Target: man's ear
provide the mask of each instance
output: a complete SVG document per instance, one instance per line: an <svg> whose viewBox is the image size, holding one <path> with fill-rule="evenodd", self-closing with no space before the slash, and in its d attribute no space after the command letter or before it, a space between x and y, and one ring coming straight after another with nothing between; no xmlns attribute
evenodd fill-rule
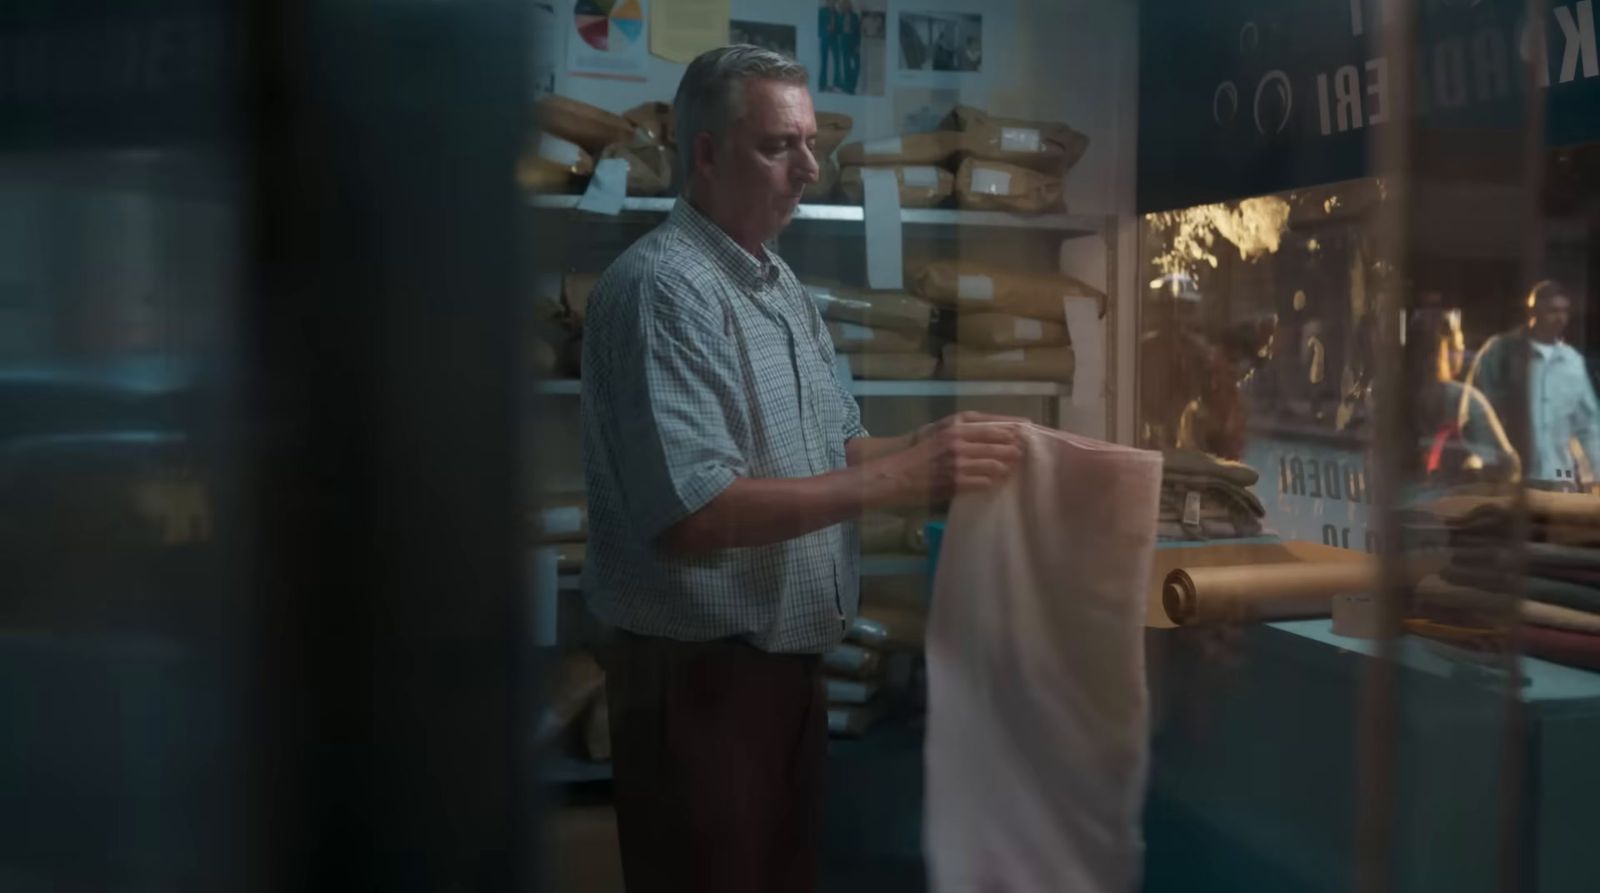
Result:
<svg viewBox="0 0 1600 893"><path fill-rule="evenodd" d="M693 163L691 167L691 175L697 172L704 171L709 175L714 174L715 167L718 160L716 140L710 132L702 131L695 138L693 146Z"/></svg>

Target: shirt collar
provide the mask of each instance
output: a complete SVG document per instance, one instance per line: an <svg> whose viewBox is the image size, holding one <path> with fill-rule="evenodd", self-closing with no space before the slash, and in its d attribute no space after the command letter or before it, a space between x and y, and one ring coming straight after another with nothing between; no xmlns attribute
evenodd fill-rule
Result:
<svg viewBox="0 0 1600 893"><path fill-rule="evenodd" d="M1559 354L1560 343L1544 343L1530 337L1528 340L1532 348L1539 358L1545 360L1550 360Z"/></svg>
<svg viewBox="0 0 1600 893"><path fill-rule="evenodd" d="M778 267L769 251L766 258L757 258L736 242L721 228L691 204L686 198L680 197L676 202L669 219L672 224L686 230L705 246L720 268L746 287L756 288L777 283L779 275Z"/></svg>

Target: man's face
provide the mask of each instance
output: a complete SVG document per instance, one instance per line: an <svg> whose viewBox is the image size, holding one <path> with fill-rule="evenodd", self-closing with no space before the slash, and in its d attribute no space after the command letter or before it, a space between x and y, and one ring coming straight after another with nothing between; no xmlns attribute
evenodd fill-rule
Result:
<svg viewBox="0 0 1600 893"><path fill-rule="evenodd" d="M1555 342L1563 337L1570 321L1571 303L1567 295L1555 294L1539 300L1531 310L1531 328L1534 338L1544 342Z"/></svg>
<svg viewBox="0 0 1600 893"><path fill-rule="evenodd" d="M712 147L706 173L718 204L731 207L740 234L763 242L776 236L790 221L806 187L818 180L819 168L814 154L816 123L810 96L806 86L752 78L744 84L741 113L731 125L721 147ZM711 143L712 136L702 133L700 139Z"/></svg>

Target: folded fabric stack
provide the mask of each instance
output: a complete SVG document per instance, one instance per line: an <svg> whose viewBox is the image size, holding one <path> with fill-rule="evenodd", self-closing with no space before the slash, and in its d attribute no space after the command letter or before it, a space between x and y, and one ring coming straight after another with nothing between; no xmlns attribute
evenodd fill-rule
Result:
<svg viewBox="0 0 1600 893"><path fill-rule="evenodd" d="M933 376L937 363L933 355L930 329L933 318L933 307L919 298L897 291L875 291L816 281L805 286L819 312L827 322L836 351L848 363L853 378L868 379L910 380L927 379Z"/></svg>
<svg viewBox="0 0 1600 893"><path fill-rule="evenodd" d="M1424 526L1437 521L1446 529L1450 560L1438 574L1427 577L1417 586L1410 632L1447 641L1471 633L1484 648L1510 647L1512 641L1504 632L1515 623L1521 623L1520 647L1527 654L1570 665L1600 669L1600 548L1600 498L1582 494L1528 493L1528 516L1525 531L1517 530L1511 496L1466 496L1442 499L1411 515Z"/></svg>
<svg viewBox="0 0 1600 893"><path fill-rule="evenodd" d="M922 652L926 626L926 611L920 583L878 578L864 582L861 609L847 630L844 643L822 658L829 705L828 718L830 734L845 736L859 736L868 730L882 715L889 699L890 666L898 660L906 664L908 656Z"/></svg>
<svg viewBox="0 0 1600 893"><path fill-rule="evenodd" d="M558 572L564 574L576 573L582 570L586 553L588 515L586 502L582 494L563 494L545 497L538 508L530 512L530 523L535 541L542 546L556 550Z"/></svg>
<svg viewBox="0 0 1600 893"><path fill-rule="evenodd" d="M1063 178L1088 148L1087 137L1063 123L998 117L971 106L958 106L932 131L845 145L839 152L841 194L850 202L862 202L864 170L878 169L892 172L897 182L901 207L930 207L946 204L953 197L957 208L1030 214L1057 212L1065 210Z"/></svg>
<svg viewBox="0 0 1600 893"><path fill-rule="evenodd" d="M1261 535L1263 531L1264 506L1251 488L1259 478L1258 472L1249 466L1191 450L1165 450L1158 530L1159 539L1171 541L1190 541L1247 538Z"/></svg>
<svg viewBox="0 0 1600 893"><path fill-rule="evenodd" d="M553 683L547 693L547 703L535 734L536 746L542 748L558 746L570 755L598 762L609 761L611 756L608 708L605 695L605 673L592 654L579 649L564 654L551 678Z"/></svg>

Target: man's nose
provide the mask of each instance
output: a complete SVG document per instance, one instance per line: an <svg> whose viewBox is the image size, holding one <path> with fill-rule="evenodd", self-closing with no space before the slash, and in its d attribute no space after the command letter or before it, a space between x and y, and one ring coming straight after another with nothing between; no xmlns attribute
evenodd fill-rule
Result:
<svg viewBox="0 0 1600 893"><path fill-rule="evenodd" d="M820 176L820 166L815 154L815 150L810 147L802 147L802 159L800 167L801 181L808 185L816 183Z"/></svg>

